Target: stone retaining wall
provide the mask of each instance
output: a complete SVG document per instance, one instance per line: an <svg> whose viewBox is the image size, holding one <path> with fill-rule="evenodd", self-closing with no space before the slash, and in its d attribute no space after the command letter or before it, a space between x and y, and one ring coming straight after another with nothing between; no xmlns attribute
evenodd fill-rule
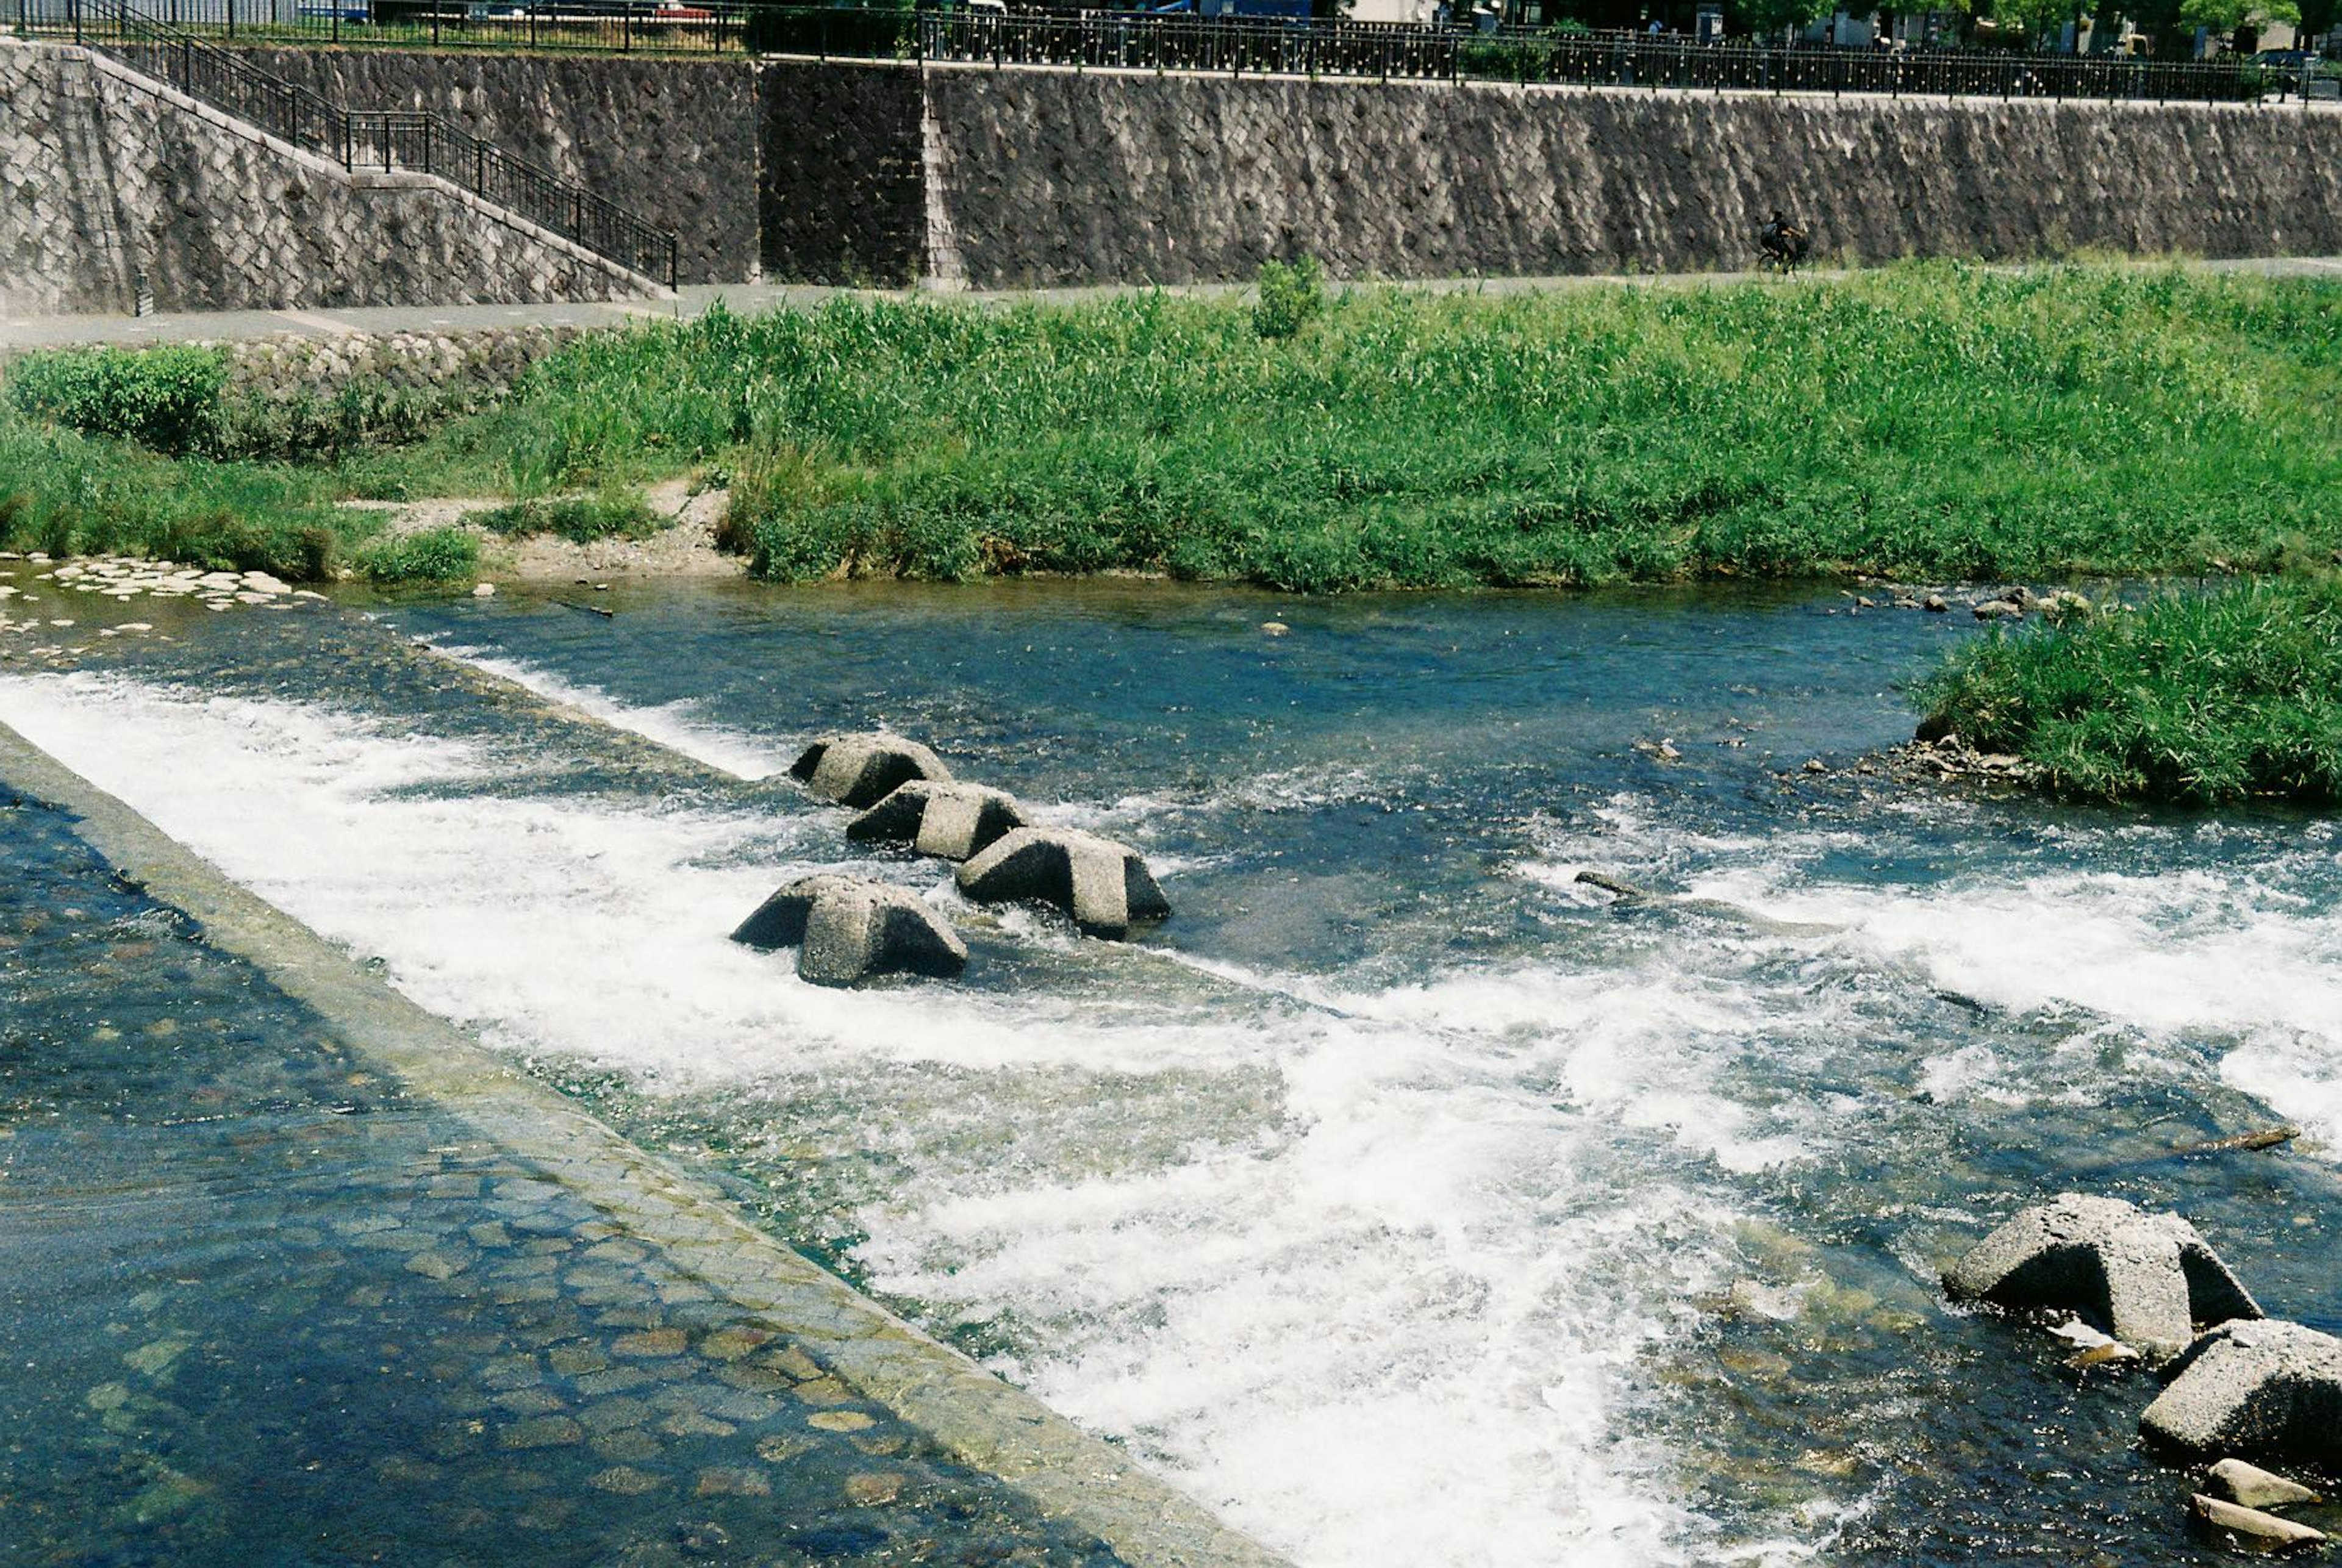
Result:
<svg viewBox="0 0 2342 1568"><path fill-rule="evenodd" d="M1244 279L1264 260L1314 253L1338 276L1416 277L1738 269L1753 264L1754 233L1775 205L1804 220L1824 257L1867 264L1913 255L2044 256L2083 249L2217 256L2342 253L2342 115L2271 108L1680 95L1466 85L938 69L927 73L927 111L945 139L945 207L970 284L994 287Z"/></svg>
<svg viewBox="0 0 2342 1568"><path fill-rule="evenodd" d="M0 310L27 313L130 312L137 276L146 277L157 310L186 311L626 297L642 292L623 270L543 231L509 220L445 182L405 175L360 178L79 49L0 45Z"/></svg>
<svg viewBox="0 0 2342 1568"><path fill-rule="evenodd" d="M331 399L353 385L378 385L403 391L442 393L476 387L485 395L501 394L529 366L578 334L579 328L532 325L510 329L354 335L324 339L289 333L227 344L227 393L265 397Z"/></svg>
<svg viewBox="0 0 2342 1568"><path fill-rule="evenodd" d="M926 247L921 126L922 97L918 73L892 65L772 61L760 69L762 178L758 188L763 272L773 278L846 283L899 284L921 275Z"/></svg>
<svg viewBox="0 0 2342 1568"><path fill-rule="evenodd" d="M1805 220L1822 258L1867 264L1917 255L2029 258L2084 250L2212 256L2342 254L2342 115L2287 108L1739 95L955 67L907 64L253 49L257 62L355 107L415 106L445 115L682 234L684 278L897 285L921 279L996 287L1247 279L1268 258L1314 253L1338 276L1419 277L1738 269L1752 264L1754 231L1776 205ZM0 119L0 179L50 194L35 222L0 210L0 304L18 308L121 308L130 285L125 255L148 244L159 288L191 306L261 298L212 281L239 255L211 198L247 171L163 181L188 245L156 233L155 170L115 165L122 135L12 97ZM385 259L366 235L331 217L305 224L324 244L277 248L283 267L359 271ZM77 305L27 304L11 281L62 274ZM269 201L319 202L305 185L255 175ZM332 276L299 292L303 302L361 300ZM397 280L362 301L392 304L415 289Z"/></svg>
<svg viewBox="0 0 2342 1568"><path fill-rule="evenodd" d="M575 182L681 237L678 275L683 282L736 281L753 276L759 256L757 189L760 106L756 67L748 59L651 59L616 56L282 48L240 50L254 64L351 109L414 109L436 114L566 180Z"/></svg>

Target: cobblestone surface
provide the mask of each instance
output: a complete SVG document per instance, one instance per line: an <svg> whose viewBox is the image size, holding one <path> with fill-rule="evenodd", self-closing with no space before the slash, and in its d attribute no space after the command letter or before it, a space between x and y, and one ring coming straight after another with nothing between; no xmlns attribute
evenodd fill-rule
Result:
<svg viewBox="0 0 2342 1568"><path fill-rule="evenodd" d="M0 1557L12 1563L336 1561L663 1563L711 1559L778 1565L832 1561L1106 1565L1119 1560L1093 1536L1043 1518L1021 1492L943 1456L930 1438L841 1379L818 1340L773 1330L562 1180L385 1079L248 965L205 944L187 920L113 878L55 812L0 793L0 837L14 874L0 889L0 1183L12 1214L0 1245Z"/></svg>

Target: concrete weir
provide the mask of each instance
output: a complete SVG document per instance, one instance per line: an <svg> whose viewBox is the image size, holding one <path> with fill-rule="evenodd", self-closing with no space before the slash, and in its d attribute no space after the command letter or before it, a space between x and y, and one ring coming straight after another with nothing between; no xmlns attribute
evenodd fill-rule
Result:
<svg viewBox="0 0 2342 1568"><path fill-rule="evenodd" d="M1126 1563L1146 1568L1266 1568L1281 1561L1220 1523L1191 1500L1133 1466L1126 1456L916 1330L752 1224L707 1188L626 1141L562 1096L494 1057L444 1020L410 1002L306 927L240 887L126 806L0 724L0 782L71 814L81 839L153 897L194 919L213 946L256 967L284 994L308 1007L356 1054L563 1188L693 1283L741 1310L741 1321L814 1344L836 1378L925 1433L956 1461L1009 1483L1046 1516L1096 1534Z"/></svg>

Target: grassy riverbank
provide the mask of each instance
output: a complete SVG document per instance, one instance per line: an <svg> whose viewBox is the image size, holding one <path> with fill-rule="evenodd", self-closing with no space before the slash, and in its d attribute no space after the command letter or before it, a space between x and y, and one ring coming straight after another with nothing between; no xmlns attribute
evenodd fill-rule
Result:
<svg viewBox="0 0 2342 1568"><path fill-rule="evenodd" d="M1266 333L1246 302L1150 296L1013 309L876 300L749 319L724 315L581 339L531 370L503 406L448 423L414 445L338 452L330 462L258 464L226 451L165 461L116 439L74 435L24 410L0 414L0 533L13 547L125 548L287 570L347 557L371 524L331 505L345 495L606 494L696 468L735 480L727 534L769 577L805 580L849 571L956 578L1000 571L1149 571L1308 590L1871 573L1941 579L2272 567L2342 543L2342 288L2317 282L2079 267L2007 275L1930 264L1816 285L1577 289L1537 295L1341 294Z"/></svg>
<svg viewBox="0 0 2342 1568"><path fill-rule="evenodd" d="M1930 721L1987 750L2017 754L2033 764L2051 788L2077 796L2216 804L2262 795L2324 804L2342 801L2342 580L2320 575L2230 585L2207 593L2171 593L2067 624L1971 642L1922 684L1917 697Z"/></svg>

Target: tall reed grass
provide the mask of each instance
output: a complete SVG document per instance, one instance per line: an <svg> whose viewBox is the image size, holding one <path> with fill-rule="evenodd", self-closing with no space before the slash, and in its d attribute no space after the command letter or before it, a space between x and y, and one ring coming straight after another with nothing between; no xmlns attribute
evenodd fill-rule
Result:
<svg viewBox="0 0 2342 1568"><path fill-rule="evenodd" d="M1870 572L1954 579L2275 564L2288 549L2342 538L2342 289L2319 284L2077 267L2019 275L1928 265L1811 286L1600 287L1532 295L1351 292L1286 337L1263 337L1239 303L1142 295L1064 307L854 301L750 319L723 314L579 344L538 368L525 396L476 434L510 454L515 484L543 487L601 484L682 459L736 467L731 531L768 574L796 579L855 571L950 578L996 571L1140 569L1306 590Z"/></svg>
<svg viewBox="0 0 2342 1568"><path fill-rule="evenodd" d="M2269 567L2342 543L2342 286L2312 282L2077 265L2012 274L1928 263L1822 284L1575 288L1535 295L1350 290L1266 336L1246 301L1147 295L1016 307L859 298L747 319L726 312L581 339L534 367L504 404L412 445L303 466L158 461L120 444L67 439L21 414L0 413L0 533L57 548L119 547L215 532L214 555L274 558L291 529L351 526L326 504L339 494L609 493L697 467L735 478L726 532L767 576L795 580L862 572L954 579L996 572L1136 570L1312 590L1872 573L1942 579Z"/></svg>

